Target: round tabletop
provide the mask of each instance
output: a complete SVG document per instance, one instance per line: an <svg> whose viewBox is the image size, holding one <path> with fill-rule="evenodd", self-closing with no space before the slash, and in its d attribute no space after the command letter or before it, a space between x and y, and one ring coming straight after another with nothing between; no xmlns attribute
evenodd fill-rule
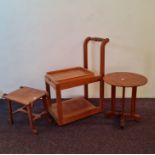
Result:
<svg viewBox="0 0 155 155"><path fill-rule="evenodd" d="M105 82L111 85L121 87L135 87L145 85L147 82L148 81L147 78L141 75L136 73L122 72L116 72L114 73L110 73L105 75L103 79L104 79Z"/></svg>

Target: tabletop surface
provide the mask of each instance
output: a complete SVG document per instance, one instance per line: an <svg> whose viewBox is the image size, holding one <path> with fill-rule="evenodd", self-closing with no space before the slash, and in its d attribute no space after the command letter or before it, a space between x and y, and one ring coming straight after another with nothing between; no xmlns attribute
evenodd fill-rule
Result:
<svg viewBox="0 0 155 155"><path fill-rule="evenodd" d="M48 72L46 76L50 79L55 83L64 83L69 81L76 80L79 78L92 77L94 76L94 73L84 68L80 67L73 67L75 68L71 68L60 70L55 71L51 72Z"/></svg>
<svg viewBox="0 0 155 155"><path fill-rule="evenodd" d="M9 100L17 102L22 104L27 105L33 102L46 94L46 92L41 90L36 89L27 87L22 87L24 88L20 88L6 95L5 98Z"/></svg>
<svg viewBox="0 0 155 155"><path fill-rule="evenodd" d="M109 84L114 86L127 87L132 87L145 85L147 82L148 81L147 78L142 75L136 73L122 72L113 72L115 73L110 73L105 75L103 79L104 79L105 82Z"/></svg>

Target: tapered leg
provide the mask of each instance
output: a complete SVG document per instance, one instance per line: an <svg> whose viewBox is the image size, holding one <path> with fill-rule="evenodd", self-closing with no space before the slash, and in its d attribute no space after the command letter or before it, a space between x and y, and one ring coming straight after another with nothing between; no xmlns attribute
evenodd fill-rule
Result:
<svg viewBox="0 0 155 155"><path fill-rule="evenodd" d="M9 114L8 112L9 117L8 120L11 125L14 123L13 118L12 104L13 103L9 100L7 100L8 106L8 110Z"/></svg>
<svg viewBox="0 0 155 155"><path fill-rule="evenodd" d="M32 110L31 105L30 103L27 107L27 111L29 120L29 125L33 133L36 134L38 133L37 129L33 126L33 121Z"/></svg>

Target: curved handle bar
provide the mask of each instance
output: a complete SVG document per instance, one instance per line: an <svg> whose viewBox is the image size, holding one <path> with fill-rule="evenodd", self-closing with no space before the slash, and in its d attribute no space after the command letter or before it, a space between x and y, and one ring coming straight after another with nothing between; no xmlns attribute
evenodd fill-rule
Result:
<svg viewBox="0 0 155 155"><path fill-rule="evenodd" d="M101 42L100 55L100 75L103 76L104 76L105 68L105 45L109 42L109 38L105 38L104 40L104 38L94 37L87 37L84 42L84 67L87 68L88 68L88 42L90 41L94 41Z"/></svg>

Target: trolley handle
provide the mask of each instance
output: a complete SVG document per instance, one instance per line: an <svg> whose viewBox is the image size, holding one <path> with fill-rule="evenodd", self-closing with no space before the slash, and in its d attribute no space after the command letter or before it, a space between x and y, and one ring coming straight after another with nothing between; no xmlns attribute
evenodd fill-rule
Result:
<svg viewBox="0 0 155 155"><path fill-rule="evenodd" d="M95 41L103 42L101 41L105 40L103 38L95 37L90 37L90 40Z"/></svg>

